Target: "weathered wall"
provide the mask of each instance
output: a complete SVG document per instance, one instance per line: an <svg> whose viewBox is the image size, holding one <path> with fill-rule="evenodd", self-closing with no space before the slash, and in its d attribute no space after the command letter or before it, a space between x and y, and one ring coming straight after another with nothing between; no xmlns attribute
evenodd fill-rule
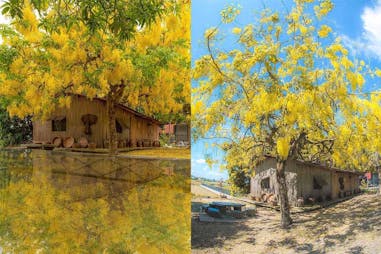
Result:
<svg viewBox="0 0 381 254"><path fill-rule="evenodd" d="M69 136L73 137L77 140L81 137L86 137L91 142L95 142L99 148L104 146L104 140L109 138L108 125L107 109L105 101L95 99L91 100L81 96L73 96L72 99L70 109L62 108L57 108L51 118L47 121L33 120L33 140L43 142L51 142L54 137L60 137L64 138ZM158 140L160 127L156 124L151 122L121 108L117 107L116 110L116 118L121 124L123 128L123 132L117 134L119 140L131 140L131 145L136 146L137 139L143 139ZM92 135L87 135L84 133L85 127L81 119L82 115L86 114L92 114L98 117L97 123L91 126ZM62 132L52 131L52 124L51 119L58 116L66 116L66 131Z"/></svg>
<svg viewBox="0 0 381 254"><path fill-rule="evenodd" d="M273 193L277 197L279 193L278 190L278 186L276 176L276 159L270 158L262 162L256 169L256 174L251 180L250 186L251 190L251 195L256 197L260 197L264 193ZM297 197L297 188L296 190L297 182L297 176L293 167L292 162L290 166L288 161L286 167L287 172L286 173L286 179L288 191L288 196L289 200L292 205L296 203ZM270 189L261 189L261 181L269 176L270 184Z"/></svg>
<svg viewBox="0 0 381 254"><path fill-rule="evenodd" d="M341 172L333 172L332 183L333 188L332 193L332 197L335 199L353 194L354 193L358 193L360 184L358 175L354 174L347 173ZM343 179L343 183L344 187L345 188L341 189L339 178L342 177Z"/></svg>
<svg viewBox="0 0 381 254"><path fill-rule="evenodd" d="M135 116L134 115L131 121L131 127L133 131L132 130L131 137L131 142L136 146L137 141L146 139L151 140L158 140L160 131L161 128L159 126L139 117Z"/></svg>
<svg viewBox="0 0 381 254"><path fill-rule="evenodd" d="M343 172L321 166L301 162L293 160L289 160L286 164L286 176L289 200L291 205L296 205L297 199L301 197L305 199L311 197L318 201L318 200L327 201L329 198L334 199L344 196L344 191L346 196L350 194L357 193L359 190L359 184L358 175L350 172ZM256 167L256 175L251 180L251 196L259 197L264 193L273 193L278 195L278 190L276 178L276 160L273 158L268 158ZM269 177L270 181L270 189L261 189L261 181L267 177ZM343 177L344 183L344 190L340 189L339 177ZM314 178L316 179L321 188L314 188Z"/></svg>
<svg viewBox="0 0 381 254"><path fill-rule="evenodd" d="M332 190L332 172L326 169L321 168L316 166L307 165L300 162L295 162L297 170L298 178L297 191L298 189L298 198L302 197L305 199L311 197L315 198L315 200L321 199L326 200L328 196L331 196ZM319 189L314 187L314 177L323 188Z"/></svg>

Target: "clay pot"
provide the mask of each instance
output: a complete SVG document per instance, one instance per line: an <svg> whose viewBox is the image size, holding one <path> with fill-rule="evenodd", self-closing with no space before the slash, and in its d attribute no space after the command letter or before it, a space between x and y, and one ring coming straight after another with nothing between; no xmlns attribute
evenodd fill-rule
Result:
<svg viewBox="0 0 381 254"><path fill-rule="evenodd" d="M88 148L91 149L95 149L96 147L96 143L92 142L88 143Z"/></svg>
<svg viewBox="0 0 381 254"><path fill-rule="evenodd" d="M74 143L72 146L72 148L80 148L81 147L79 143Z"/></svg>
<svg viewBox="0 0 381 254"><path fill-rule="evenodd" d="M80 147L82 148L86 148L88 146L88 142L87 138L83 137L82 136L79 140Z"/></svg>
<svg viewBox="0 0 381 254"><path fill-rule="evenodd" d="M66 148L71 148L73 146L74 142L74 138L72 137L66 137L63 141L63 146Z"/></svg>
<svg viewBox="0 0 381 254"><path fill-rule="evenodd" d="M52 141L52 144L56 147L60 147L62 144L62 138L60 137L54 137Z"/></svg>
<svg viewBox="0 0 381 254"><path fill-rule="evenodd" d="M273 200L273 196L275 196L271 193L269 194L267 194L266 202L271 203Z"/></svg>
<svg viewBox="0 0 381 254"><path fill-rule="evenodd" d="M301 197L297 199L296 206L298 207L302 207L304 205L304 201L303 197Z"/></svg>
<svg viewBox="0 0 381 254"><path fill-rule="evenodd" d="M315 204L316 200L314 197L309 197L308 199L308 203L311 204Z"/></svg>

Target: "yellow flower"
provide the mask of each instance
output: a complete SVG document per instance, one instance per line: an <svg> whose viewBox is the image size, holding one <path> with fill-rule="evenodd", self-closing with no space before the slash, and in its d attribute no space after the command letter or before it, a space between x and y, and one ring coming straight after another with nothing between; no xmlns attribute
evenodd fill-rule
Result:
<svg viewBox="0 0 381 254"><path fill-rule="evenodd" d="M323 38L327 37L332 30L329 26L325 25L322 25L319 31L318 32L319 37Z"/></svg>
<svg viewBox="0 0 381 254"><path fill-rule="evenodd" d="M279 137L277 141L277 154L283 159L287 159L289 153L290 145L290 138L288 137Z"/></svg>
<svg viewBox="0 0 381 254"><path fill-rule="evenodd" d="M234 27L232 31L234 34L240 34L242 30L241 28L235 27Z"/></svg>

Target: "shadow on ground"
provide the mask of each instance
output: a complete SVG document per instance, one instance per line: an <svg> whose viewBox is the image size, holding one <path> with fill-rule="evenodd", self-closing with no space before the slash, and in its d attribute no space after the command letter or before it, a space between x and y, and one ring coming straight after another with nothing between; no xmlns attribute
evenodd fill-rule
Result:
<svg viewBox="0 0 381 254"><path fill-rule="evenodd" d="M244 222L227 224L217 223L202 223L192 219L192 249L199 253L312 253L316 254L325 253L335 253L336 249L343 253L351 253L356 254L374 252L381 249L381 197L374 195L360 195L351 199L327 208L312 212L292 215L295 222L288 230L279 229L279 214L273 211L261 212L261 207L257 217Z"/></svg>
<svg viewBox="0 0 381 254"><path fill-rule="evenodd" d="M200 222L195 219L192 219L192 233L191 231L192 238L191 242L192 246L192 249L215 248L220 248L224 247L224 249L230 249L224 246L226 241L228 241L240 238L240 233L249 231L250 229L246 227L240 223L216 223ZM208 230L213 227L222 227L224 230ZM255 240L253 237L251 244L255 244ZM237 228L237 224L241 224L238 226Z"/></svg>
<svg viewBox="0 0 381 254"><path fill-rule="evenodd" d="M320 210L313 215L300 220L296 220L295 227L305 227L308 232L313 236L313 240L319 238L323 240L321 247L323 250L334 247L337 244L354 241L364 233L371 232L381 235L381 199L379 196L371 195L360 195L360 196L342 203L337 204L329 208ZM354 246L349 249L348 253L363 253L363 246Z"/></svg>

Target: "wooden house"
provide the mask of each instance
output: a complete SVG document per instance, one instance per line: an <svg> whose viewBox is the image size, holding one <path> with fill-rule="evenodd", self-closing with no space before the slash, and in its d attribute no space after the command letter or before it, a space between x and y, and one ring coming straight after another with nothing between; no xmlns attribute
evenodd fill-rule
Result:
<svg viewBox="0 0 381 254"><path fill-rule="evenodd" d="M77 95L72 95L70 108L60 108L56 109L49 119L45 121L39 120L33 120L33 139L34 143L50 143L54 138L59 137L63 139L67 137L72 137L77 140L83 137L87 139L90 143L95 143L97 148L104 148L108 146L109 135L107 109L106 100L97 98L91 100L83 96ZM152 118L123 105L118 104L116 107L116 128L118 143L118 147L134 146L152 146L154 142L158 143L161 123Z"/></svg>
<svg viewBox="0 0 381 254"><path fill-rule="evenodd" d="M334 168L314 163L304 162L297 160L289 160L286 164L286 178L289 202L293 206L299 206L308 202L318 203L337 199L353 195L360 192L360 177L362 173ZM250 187L250 193L253 198L261 199L265 196L273 195L274 197L278 197L278 189L276 175L276 159L272 157L265 157L267 158L256 166L256 175L251 178Z"/></svg>

